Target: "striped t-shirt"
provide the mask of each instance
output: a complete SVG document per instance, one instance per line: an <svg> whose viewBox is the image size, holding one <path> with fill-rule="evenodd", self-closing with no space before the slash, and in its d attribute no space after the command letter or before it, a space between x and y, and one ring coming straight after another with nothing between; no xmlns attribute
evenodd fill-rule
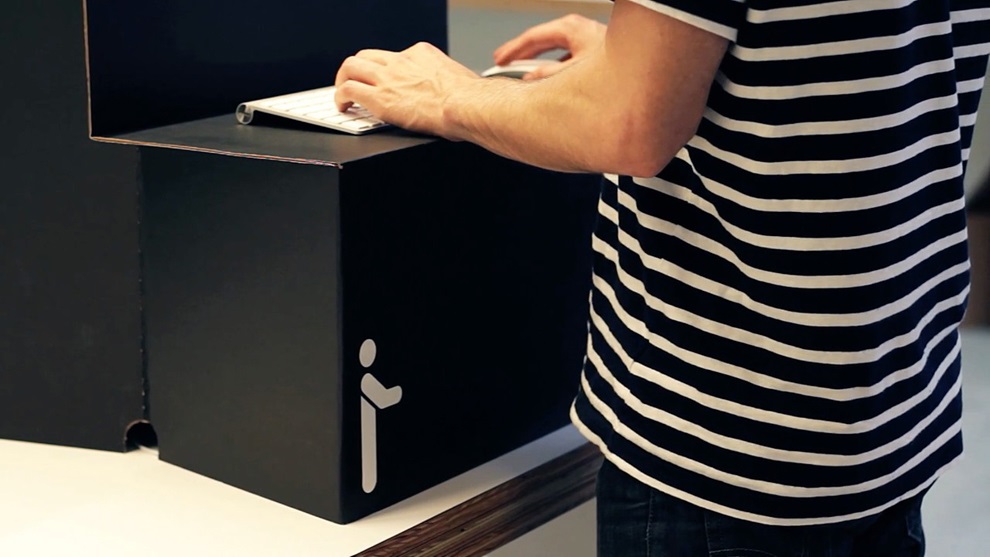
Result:
<svg viewBox="0 0 990 557"><path fill-rule="evenodd" d="M650 486L710 510L761 523L784 525L822 524L867 517L923 490L962 453L959 328L970 286L962 180L990 49L990 0L632 0L731 40L696 136L655 179L606 179L593 244L595 255L588 352L580 390L571 415L576 424L621 469Z"/></svg>

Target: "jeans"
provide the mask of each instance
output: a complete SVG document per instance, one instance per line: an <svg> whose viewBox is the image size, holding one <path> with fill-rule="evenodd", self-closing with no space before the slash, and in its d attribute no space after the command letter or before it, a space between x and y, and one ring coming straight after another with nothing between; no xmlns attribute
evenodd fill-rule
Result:
<svg viewBox="0 0 990 557"><path fill-rule="evenodd" d="M606 460L598 475L597 499L598 517L598 556L604 557L919 557L924 555L925 547L921 518L921 504L924 492L873 516L836 524L809 526L772 526L754 523L706 510L651 488L632 478Z"/></svg>

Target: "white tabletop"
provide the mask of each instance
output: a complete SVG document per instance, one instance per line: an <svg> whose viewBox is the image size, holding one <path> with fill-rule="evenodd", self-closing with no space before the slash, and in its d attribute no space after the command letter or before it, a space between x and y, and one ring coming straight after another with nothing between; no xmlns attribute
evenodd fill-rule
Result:
<svg viewBox="0 0 990 557"><path fill-rule="evenodd" d="M347 526L337 525L157 460L157 452L148 449L122 454L0 440L0 556L157 556L198 555L350 557L581 445L585 442L572 427L566 427L533 443L405 501Z"/></svg>

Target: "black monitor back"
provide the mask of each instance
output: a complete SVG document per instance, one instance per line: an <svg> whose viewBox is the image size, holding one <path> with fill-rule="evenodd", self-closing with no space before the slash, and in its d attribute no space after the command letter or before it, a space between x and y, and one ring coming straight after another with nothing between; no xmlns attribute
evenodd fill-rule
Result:
<svg viewBox="0 0 990 557"><path fill-rule="evenodd" d="M87 33L92 135L103 137L213 116L234 110L240 102L332 84L337 67L349 55L363 48L402 49L424 40L447 50L447 0L176 0L85 0L87 11Z"/></svg>

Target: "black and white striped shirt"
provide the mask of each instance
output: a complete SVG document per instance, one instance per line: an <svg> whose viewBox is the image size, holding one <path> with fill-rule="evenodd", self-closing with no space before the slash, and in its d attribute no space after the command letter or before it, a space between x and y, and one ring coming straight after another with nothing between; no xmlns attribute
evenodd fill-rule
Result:
<svg viewBox="0 0 990 557"><path fill-rule="evenodd" d="M572 416L578 428L624 471L655 488L708 509L755 522L783 525L832 523L872 515L928 487L962 453L959 325L970 288L962 181L990 50L990 0L631 0L729 39L731 44L715 81L699 132L658 177L650 179L613 178L605 182L594 243L595 259L588 357Z"/></svg>

